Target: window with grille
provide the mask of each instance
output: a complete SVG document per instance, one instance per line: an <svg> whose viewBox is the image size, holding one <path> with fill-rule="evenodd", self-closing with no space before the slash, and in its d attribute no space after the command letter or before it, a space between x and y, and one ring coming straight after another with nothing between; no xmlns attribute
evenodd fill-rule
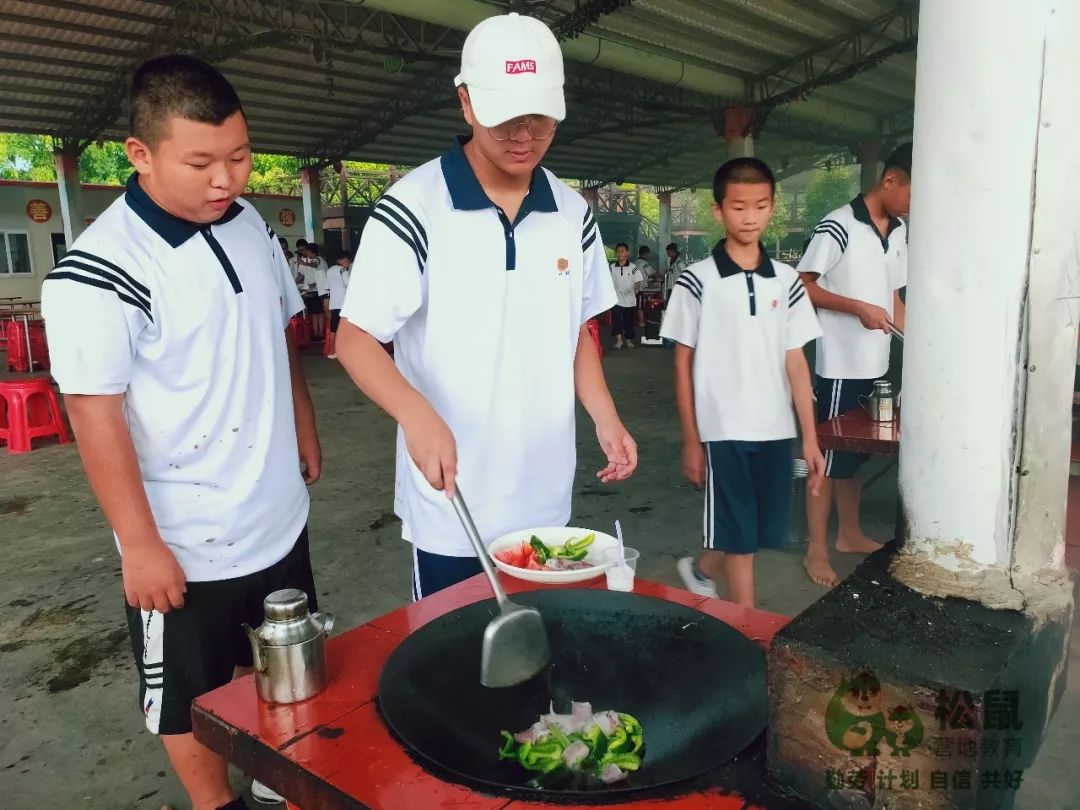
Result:
<svg viewBox="0 0 1080 810"><path fill-rule="evenodd" d="M14 274L32 274L32 269L29 248L29 241L27 232L8 232L0 231L0 276Z"/></svg>

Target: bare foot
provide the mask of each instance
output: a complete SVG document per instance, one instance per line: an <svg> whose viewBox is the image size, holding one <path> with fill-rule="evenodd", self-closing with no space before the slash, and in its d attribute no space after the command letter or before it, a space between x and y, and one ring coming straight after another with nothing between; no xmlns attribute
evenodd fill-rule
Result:
<svg viewBox="0 0 1080 810"><path fill-rule="evenodd" d="M821 558L816 555L808 555L804 558L803 565L811 579L817 584L823 587L830 588L834 586L838 583L839 579L827 558Z"/></svg>
<svg viewBox="0 0 1080 810"><path fill-rule="evenodd" d="M860 553L867 554L878 550L882 548L882 544L868 538L860 532L857 536L849 538L848 536L838 535L836 545L837 551L844 553Z"/></svg>

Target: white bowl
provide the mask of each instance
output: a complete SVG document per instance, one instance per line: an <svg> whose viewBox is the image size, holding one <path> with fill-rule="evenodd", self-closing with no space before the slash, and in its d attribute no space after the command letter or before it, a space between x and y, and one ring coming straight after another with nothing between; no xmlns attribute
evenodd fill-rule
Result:
<svg viewBox="0 0 1080 810"><path fill-rule="evenodd" d="M611 563L603 561L604 550L617 547L617 539L605 533L574 527L548 527L521 530L500 537L488 544L488 551L494 564L503 572L516 578L533 582L551 584L564 584L586 581L601 576ZM495 557L495 553L518 546L535 536L549 546L561 545L571 538L582 538L590 533L595 534L595 540L589 547L584 561L591 563L591 567L571 570L539 570L519 568L505 563Z"/></svg>

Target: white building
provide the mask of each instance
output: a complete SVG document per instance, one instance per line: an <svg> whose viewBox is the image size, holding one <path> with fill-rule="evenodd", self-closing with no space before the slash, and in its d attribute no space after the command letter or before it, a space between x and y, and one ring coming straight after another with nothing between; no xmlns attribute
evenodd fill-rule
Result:
<svg viewBox="0 0 1080 810"><path fill-rule="evenodd" d="M0 299L19 298L28 301L38 301L43 279L67 249L57 183L0 180ZM300 197L268 194L249 194L244 197L252 202L277 234L288 239L291 246L304 235L302 202ZM123 193L123 187L83 184L82 189L82 203L88 224Z"/></svg>

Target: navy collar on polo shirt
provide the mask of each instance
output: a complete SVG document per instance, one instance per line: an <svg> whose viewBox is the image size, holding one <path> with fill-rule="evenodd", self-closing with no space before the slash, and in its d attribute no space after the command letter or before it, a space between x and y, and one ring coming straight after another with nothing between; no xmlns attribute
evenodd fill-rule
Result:
<svg viewBox="0 0 1080 810"><path fill-rule="evenodd" d="M885 235L881 234L873 220L870 214L863 195L859 193L850 203L853 213L855 219L869 226L879 238L885 251L888 251L888 239L892 232L902 224L901 219L894 217L890 217Z"/></svg>
<svg viewBox="0 0 1080 810"><path fill-rule="evenodd" d="M746 273L751 272L767 278L775 277L775 271L763 244L759 243L759 261L758 266L749 271L741 267L732 260L726 249L726 237L717 243L712 252L713 257L721 277L725 278L740 273Z"/></svg>
<svg viewBox="0 0 1080 810"><path fill-rule="evenodd" d="M133 172L127 181L125 197L126 203L140 218L173 248L179 247L206 226L191 222L175 216L161 208L139 185L137 172ZM232 220L242 212L243 207L234 200L221 218L208 225L222 225Z"/></svg>
<svg viewBox="0 0 1080 810"><path fill-rule="evenodd" d="M443 174L454 208L460 210L479 210L495 206L479 182L463 150L470 137L460 136L455 139L455 145L441 156L440 161ZM533 170L529 189L516 216L515 227L529 213L534 211L548 213L558 212L558 208L549 182L543 171L538 167Z"/></svg>

